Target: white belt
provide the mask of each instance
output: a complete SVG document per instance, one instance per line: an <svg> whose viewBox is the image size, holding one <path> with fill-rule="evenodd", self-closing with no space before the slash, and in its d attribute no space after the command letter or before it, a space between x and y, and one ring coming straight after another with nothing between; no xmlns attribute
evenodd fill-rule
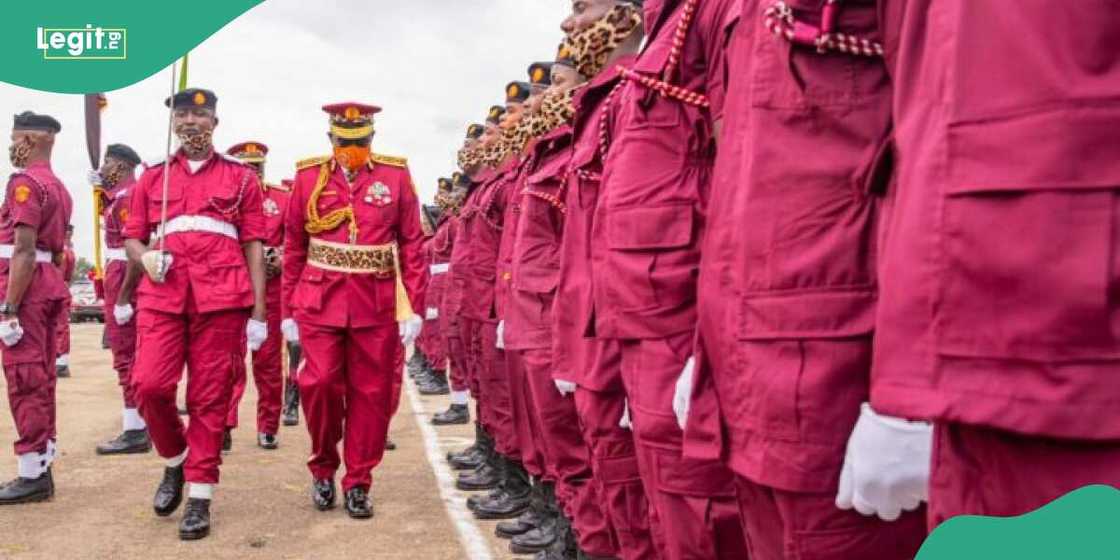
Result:
<svg viewBox="0 0 1120 560"><path fill-rule="evenodd" d="M53 263L52 253L48 251L36 250L35 253L35 261L39 263ZM14 245L4 244L0 244L0 258L5 259L11 259L14 253L15 249Z"/></svg>
<svg viewBox="0 0 1120 560"><path fill-rule="evenodd" d="M449 272L450 267L450 263L444 263L442 264L434 264L430 265L430 275L436 275L441 274Z"/></svg>
<svg viewBox="0 0 1120 560"><path fill-rule="evenodd" d="M127 261L128 259L127 254L124 248L106 248L103 253L105 260L109 262L116 261Z"/></svg>
<svg viewBox="0 0 1120 560"><path fill-rule="evenodd" d="M197 215L182 215L171 219L166 223L166 227L158 227L152 238L153 242L164 235L172 235L177 233L194 232L200 232L211 233L225 236L239 242L238 230L233 224L207 216Z"/></svg>

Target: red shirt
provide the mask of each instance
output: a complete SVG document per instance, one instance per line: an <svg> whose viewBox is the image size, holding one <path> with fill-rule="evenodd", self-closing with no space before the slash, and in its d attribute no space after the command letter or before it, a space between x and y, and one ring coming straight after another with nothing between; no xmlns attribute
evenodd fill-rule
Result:
<svg viewBox="0 0 1120 560"><path fill-rule="evenodd" d="M22 171L12 174L8 182L4 201L0 209L0 245L10 245L14 243L16 226L25 226L37 230L36 249L58 255L65 249L65 229L70 220L72 211L72 200L66 188L54 174L48 162L34 162ZM27 303L67 299L69 295L62 269L49 262L37 262L33 276L22 301ZM6 293L9 273L9 259L0 259L0 293Z"/></svg>
<svg viewBox="0 0 1120 560"><path fill-rule="evenodd" d="M467 283L471 275L471 239L472 231L469 225L478 215L477 210L483 188L494 176L493 170L484 170L472 177L474 184L464 199L454 225L454 229L451 233L451 253L449 275L444 301L444 307L440 311L442 316L458 318L461 312Z"/></svg>
<svg viewBox="0 0 1120 560"><path fill-rule="evenodd" d="M267 185L263 192L262 209L265 222L265 232L263 243L266 247L282 248L284 243L285 221L291 196L291 189L281 185Z"/></svg>
<svg viewBox="0 0 1120 560"><path fill-rule="evenodd" d="M112 249L124 249L124 227L128 220L132 190L137 180L130 174L126 174L116 186L102 194L102 215L105 232L105 247Z"/></svg>
<svg viewBox="0 0 1120 560"><path fill-rule="evenodd" d="M343 168L332 159L318 159L301 167L297 172L287 213L283 279L283 318L295 318L299 322L326 326L359 328L388 325L396 322L396 277L379 278L374 275L327 270L306 263L310 238L341 244L351 244L347 221L331 230L312 235L305 230L308 205L320 174L322 161L328 161L329 177L318 201L319 216L351 206L358 229L356 245L382 245L397 242L401 278L412 310L422 317L428 277L427 264L422 253L423 233L420 222L418 201L407 165L402 160L374 155L369 164L360 168L353 182L348 182ZM368 194L383 187L388 192L382 198Z"/></svg>
<svg viewBox="0 0 1120 560"><path fill-rule="evenodd" d="M465 280L463 286L462 315L472 320L497 322L494 285L497 275L497 261L505 211L517 169L517 161L510 161L486 183L478 187L477 203L460 214L467 241L466 262L461 270L459 263L453 263L457 275Z"/></svg>
<svg viewBox="0 0 1120 560"><path fill-rule="evenodd" d="M725 33L728 17L739 13L732 0L711 0L700 3L687 33L672 83L708 97L712 106L706 110L661 95L633 80L625 81L608 108L611 143L603 166L602 191L595 213L591 250L595 335L607 338L658 338L695 329L696 297L702 231L714 154L713 123L722 116ZM645 2L647 24L656 26L633 70L648 76L659 77L666 65L685 2L675 2L670 14L663 0Z"/></svg>
<svg viewBox="0 0 1120 560"><path fill-rule="evenodd" d="M1034 436L1102 440L1120 440L1120 385L1115 378L1120 364L1120 256L1120 216L1116 189L1120 182L1120 62L1120 14L1109 0L1067 2L972 0L911 0L886 3L886 49L895 86L894 113L898 185L890 199L880 262L880 290L873 370L872 405L883 413L987 426Z"/></svg>
<svg viewBox="0 0 1120 560"><path fill-rule="evenodd" d="M430 282L426 299L428 307L439 309L442 305L448 286L449 275L448 271L452 248L452 238L456 217L448 210L443 210L433 236L425 243L425 252L426 260L429 264Z"/></svg>
<svg viewBox="0 0 1120 560"><path fill-rule="evenodd" d="M171 234L164 239L164 250L171 253L173 260L164 282L155 284L146 274L142 277L137 291L139 308L181 314L187 311L188 301L192 300L200 312L245 308L253 306L253 293L242 244L263 239L265 231L261 202L262 198L258 178L252 169L239 161L214 153L193 174L181 150L173 155L168 166L167 221L179 216L203 216L234 225L237 231L237 239L210 232L192 231ZM159 243L149 241L160 224L165 164L160 163L146 169L133 189L128 218L124 230L124 238L141 240L155 250Z"/></svg>
<svg viewBox="0 0 1120 560"><path fill-rule="evenodd" d="M527 153L520 160L516 168L511 173L510 183L504 194L506 198L502 221L502 228L497 259L497 272L494 286L495 294L494 303L495 315L500 320L507 319L509 298L512 287L513 269L513 256L515 248L515 238L522 211L522 200L521 193L524 189L526 177L533 163L531 154Z"/></svg>

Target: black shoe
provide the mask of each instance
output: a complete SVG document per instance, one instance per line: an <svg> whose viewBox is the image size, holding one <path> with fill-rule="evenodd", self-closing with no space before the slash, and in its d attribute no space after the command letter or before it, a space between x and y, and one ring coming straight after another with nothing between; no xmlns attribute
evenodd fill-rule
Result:
<svg viewBox="0 0 1120 560"><path fill-rule="evenodd" d="M465 491L479 491L496 489L501 479L498 470L487 463L485 463L474 471L461 474L456 481L456 488Z"/></svg>
<svg viewBox="0 0 1120 560"><path fill-rule="evenodd" d="M299 397L298 386L293 382L289 382L286 387L285 392L285 397L283 409L283 426L297 426L299 423Z"/></svg>
<svg viewBox="0 0 1120 560"><path fill-rule="evenodd" d="M491 489L486 495L473 495L468 497L465 502L467 508L473 513L484 500L497 500L504 492L504 490L500 488Z"/></svg>
<svg viewBox="0 0 1120 560"><path fill-rule="evenodd" d="M59 378L68 378L71 376L70 371L68 365L56 365L56 376Z"/></svg>
<svg viewBox="0 0 1120 560"><path fill-rule="evenodd" d="M50 469L33 479L21 477L12 480L0 486L0 505L10 505L45 501L51 499L54 490L53 479Z"/></svg>
<svg viewBox="0 0 1120 560"><path fill-rule="evenodd" d="M450 389L446 375L442 372L438 371L433 371L430 382L419 385L418 389L421 395L429 396L438 395L446 395L450 394Z"/></svg>
<svg viewBox="0 0 1120 560"><path fill-rule="evenodd" d="M570 522L563 516L559 514L541 527L511 540L510 551L515 554L530 554L537 553L536 558L541 558L542 553L547 560L575 560L577 555L577 548L574 535L572 536Z"/></svg>
<svg viewBox="0 0 1120 560"><path fill-rule="evenodd" d="M472 448L468 448L460 452L449 455L448 460L451 467L455 470L463 471L470 470L475 470L481 467L485 459L483 451L477 447Z"/></svg>
<svg viewBox="0 0 1120 560"><path fill-rule="evenodd" d="M529 476L520 463L499 456L502 494L493 499L482 500L474 511L475 517L481 520L512 519L518 516L529 508L531 501L531 487L529 483Z"/></svg>
<svg viewBox="0 0 1120 560"><path fill-rule="evenodd" d="M351 518L360 519L367 519L373 516L372 504L366 490L361 487L356 487L346 491L346 508L347 512Z"/></svg>
<svg viewBox="0 0 1120 560"><path fill-rule="evenodd" d="M210 531L210 500L204 499L190 498L187 503L184 514L179 527L179 535L181 540L198 540L208 536Z"/></svg>
<svg viewBox="0 0 1120 560"><path fill-rule="evenodd" d="M435 414L432 418L431 423L436 426L449 425L455 425L466 424L470 422L470 414L468 406L464 404L451 404L446 411Z"/></svg>
<svg viewBox="0 0 1120 560"><path fill-rule="evenodd" d="M427 365L427 361L424 355L419 350L415 350L409 359L407 365L407 369L410 376L415 379L417 375L424 371Z"/></svg>
<svg viewBox="0 0 1120 560"><path fill-rule="evenodd" d="M333 479L317 479L313 481L311 495L313 503L318 510L323 511L331 509L335 506L336 493Z"/></svg>
<svg viewBox="0 0 1120 560"><path fill-rule="evenodd" d="M495 529L495 534L500 538L509 539L527 532L540 526L543 522L546 515L546 497L549 493L546 489L551 487L550 483L545 483L538 480L532 486L530 493L530 501L529 508L515 519L499 522Z"/></svg>
<svg viewBox="0 0 1120 560"><path fill-rule="evenodd" d="M221 449L222 453L227 453L231 452L232 448L232 438L231 429L226 428L223 433L222 447Z"/></svg>
<svg viewBox="0 0 1120 560"><path fill-rule="evenodd" d="M278 440L276 436L272 434L258 433L257 442L259 447L268 450L274 450L278 448Z"/></svg>
<svg viewBox="0 0 1120 560"><path fill-rule="evenodd" d="M397 445L392 440L388 439L386 441L385 447L387 451L393 451L397 449Z"/></svg>
<svg viewBox="0 0 1120 560"><path fill-rule="evenodd" d="M148 433L146 429L140 430L127 430L123 432L115 438L107 442L97 445L96 452L99 455L132 454L146 453L150 451L152 446Z"/></svg>
<svg viewBox="0 0 1120 560"><path fill-rule="evenodd" d="M157 488L153 504L156 515L162 517L168 516L176 510L182 501L185 479L182 465L175 467L166 467L163 478Z"/></svg>
<svg viewBox="0 0 1120 560"><path fill-rule="evenodd" d="M552 545L557 540L557 528L560 517L560 509L555 497L555 488L553 483L538 483L534 488L535 507L540 508L540 522L537 527L511 540L510 550L518 554L529 554L544 550Z"/></svg>

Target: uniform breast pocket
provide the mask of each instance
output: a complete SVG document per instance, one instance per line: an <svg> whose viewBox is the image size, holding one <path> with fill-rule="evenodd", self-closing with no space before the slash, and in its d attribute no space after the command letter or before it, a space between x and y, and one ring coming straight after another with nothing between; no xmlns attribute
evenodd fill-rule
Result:
<svg viewBox="0 0 1120 560"><path fill-rule="evenodd" d="M238 295L248 292L250 288L247 266L239 248L232 249L212 250L207 260L208 268L207 277L216 294Z"/></svg>
<svg viewBox="0 0 1120 560"><path fill-rule="evenodd" d="M170 181L165 194L162 188L155 188L148 198L148 215L157 220L161 214L164 200L166 199L169 213L180 213L184 212L182 205L184 197L184 191L182 185L178 184L174 181ZM158 180L157 184L162 184L162 180Z"/></svg>
<svg viewBox="0 0 1120 560"><path fill-rule="evenodd" d="M612 279L619 308L625 310L638 310L676 305L688 299L694 293L697 265L689 248L693 241L694 213L690 202L647 207L632 207L611 209L607 222L610 254L607 275Z"/></svg>

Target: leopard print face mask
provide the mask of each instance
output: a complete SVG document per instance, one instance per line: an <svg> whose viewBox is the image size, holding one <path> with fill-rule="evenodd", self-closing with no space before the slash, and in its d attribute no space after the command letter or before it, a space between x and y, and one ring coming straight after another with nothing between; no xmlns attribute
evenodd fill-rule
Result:
<svg viewBox="0 0 1120 560"><path fill-rule="evenodd" d="M608 56L642 24L642 15L640 9L630 3L617 5L588 28L565 38L564 45L573 54L577 69L583 76L590 78L602 71L606 64Z"/></svg>
<svg viewBox="0 0 1120 560"><path fill-rule="evenodd" d="M566 123L570 122L574 115L574 96L579 87L563 91L547 93L543 99L538 114L539 132L534 136L540 136Z"/></svg>

